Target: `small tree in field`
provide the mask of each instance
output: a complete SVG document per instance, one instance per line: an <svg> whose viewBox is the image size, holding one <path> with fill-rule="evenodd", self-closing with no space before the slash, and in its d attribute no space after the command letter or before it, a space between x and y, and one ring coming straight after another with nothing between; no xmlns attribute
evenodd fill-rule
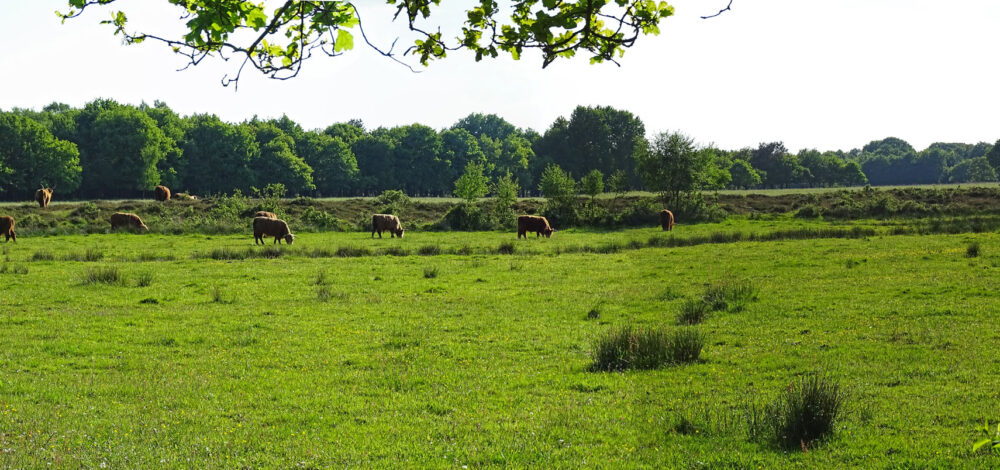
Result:
<svg viewBox="0 0 1000 470"><path fill-rule="evenodd" d="M466 167L464 173L455 182L454 195L463 199L468 203L471 203L487 194L489 185L489 178L484 175L484 169L482 165L469 162Z"/></svg>
<svg viewBox="0 0 1000 470"><path fill-rule="evenodd" d="M512 177L509 171L505 175L499 178L494 186L494 196L495 206L494 208L496 219L501 225L507 226L513 223L514 219L514 205L517 199L517 195L520 189L518 181Z"/></svg>
<svg viewBox="0 0 1000 470"><path fill-rule="evenodd" d="M608 190L616 195L616 197L622 197L628 190L628 179L624 170L619 169L612 173L608 179Z"/></svg>
<svg viewBox="0 0 1000 470"><path fill-rule="evenodd" d="M605 187L603 179L603 173L596 169L595 169L584 176L581 180L581 189L583 193L592 197L592 202L599 195L603 193Z"/></svg>
<svg viewBox="0 0 1000 470"><path fill-rule="evenodd" d="M556 164L549 164L542 173L540 180L539 189L546 198L557 203L562 204L571 203L574 195L576 184L572 177Z"/></svg>

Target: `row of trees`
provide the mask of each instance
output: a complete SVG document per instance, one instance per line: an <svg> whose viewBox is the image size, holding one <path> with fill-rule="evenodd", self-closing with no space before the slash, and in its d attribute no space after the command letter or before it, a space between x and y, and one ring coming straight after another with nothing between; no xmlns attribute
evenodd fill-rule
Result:
<svg viewBox="0 0 1000 470"><path fill-rule="evenodd" d="M608 107L577 107L568 118L560 117L543 134L515 126L495 115L472 114L441 131L420 124L367 130L359 120L334 124L324 129L306 130L289 118L228 123L209 113L181 117L162 102L133 106L101 98L78 109L54 102L40 111L17 109L0 113L0 198L13 199L28 197L40 185L53 186L65 197L97 198L142 196L157 184L197 194L217 194L280 183L292 194L327 196L373 195L392 188L416 195L449 195L456 191L456 179L465 174L482 175L484 182L515 181L523 193L549 193L554 180L572 181L572 192L592 193L598 187L618 192L636 188L672 192L700 189L994 181L1000 161L1000 145L936 143L919 153L901 139L887 138L847 152L805 149L793 154L780 142L761 143L758 147L727 151L711 146L699 146L681 133L660 133L648 141L643 121L629 112ZM493 193L496 186L483 183L471 193Z"/></svg>

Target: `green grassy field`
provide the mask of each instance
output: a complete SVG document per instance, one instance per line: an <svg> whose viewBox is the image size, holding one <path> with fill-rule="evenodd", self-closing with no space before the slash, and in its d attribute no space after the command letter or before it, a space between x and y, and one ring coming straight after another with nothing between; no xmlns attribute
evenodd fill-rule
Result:
<svg viewBox="0 0 1000 470"><path fill-rule="evenodd" d="M566 230L546 239L514 240L513 233L413 233L402 239L370 239L367 233L304 233L277 258L211 259L213 249L254 250L251 236L101 234L23 238L2 246L0 289L0 467L204 468L209 467L556 467L745 468L808 467L988 468L1000 464L1000 456L970 451L984 419L1000 421L1000 331L996 327L996 287L1000 281L1000 236L996 233L888 236L883 221L832 223L776 218L677 227L673 237L804 228L875 227L878 236L706 244L670 248L628 243L666 236L656 228L600 232ZM805 451L784 452L747 438L747 405L768 401L801 377L818 371L847 389L846 413L832 438ZM591 348L596 337L621 325L699 329L707 338L699 363L623 373L590 372ZM676 325L680 304L701 295L707 285L731 278L751 280L760 298L739 312L713 312L697 327ZM412 254L434 245L447 255L312 257L319 248L333 252L341 246L368 247L376 255L395 245ZM582 252L572 246L623 246L605 253ZM120 276L111 283L94 282L102 269ZM495 254L494 247L513 242L514 254ZM966 256L972 242L979 243L979 256Z"/></svg>

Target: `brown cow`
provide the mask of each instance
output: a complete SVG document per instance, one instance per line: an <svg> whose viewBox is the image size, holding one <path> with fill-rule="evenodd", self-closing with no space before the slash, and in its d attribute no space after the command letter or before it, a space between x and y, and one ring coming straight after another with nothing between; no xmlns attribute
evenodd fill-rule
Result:
<svg viewBox="0 0 1000 470"><path fill-rule="evenodd" d="M664 209L659 213L660 223L663 231L669 231L673 229L674 223L674 217L671 211Z"/></svg>
<svg viewBox="0 0 1000 470"><path fill-rule="evenodd" d="M263 239L264 236L275 237L274 243L279 243L283 238L289 245L293 243L294 235L290 233L289 227L286 222L280 219L274 219L266 217L255 217L253 223L254 236L255 240L255 244L264 244Z"/></svg>
<svg viewBox="0 0 1000 470"><path fill-rule="evenodd" d="M41 208L45 208L49 205L53 192L53 188L42 188L35 191L35 200Z"/></svg>
<svg viewBox="0 0 1000 470"><path fill-rule="evenodd" d="M16 236L14 231L15 221L13 217L9 216L2 216L0 219L0 234L4 235L6 243L12 239L16 242Z"/></svg>
<svg viewBox="0 0 1000 470"><path fill-rule="evenodd" d="M113 230L123 227L136 229L140 231L148 231L148 228L136 214L117 212L110 216L110 222L112 230Z"/></svg>
<svg viewBox="0 0 1000 470"><path fill-rule="evenodd" d="M393 238L397 236L402 238L404 233L400 220L397 216L388 214L373 214L372 219L372 239L377 231L381 239L383 231L388 231Z"/></svg>
<svg viewBox="0 0 1000 470"><path fill-rule="evenodd" d="M540 216L520 215L517 219L517 226L518 240L522 237L527 238L527 232L536 232L536 237L543 235L549 238L554 231L549 224L546 218Z"/></svg>
<svg viewBox="0 0 1000 470"><path fill-rule="evenodd" d="M161 185L157 185L154 189L154 199L157 201L165 201L170 200L171 196L170 190L165 186Z"/></svg>
<svg viewBox="0 0 1000 470"><path fill-rule="evenodd" d="M184 200L194 201L198 199L197 196L182 192L178 193L173 194L173 198L175 199Z"/></svg>
<svg viewBox="0 0 1000 470"><path fill-rule="evenodd" d="M277 217L275 213L266 211L258 211L254 214L254 218L259 217L263 217L273 219L277 219Z"/></svg>

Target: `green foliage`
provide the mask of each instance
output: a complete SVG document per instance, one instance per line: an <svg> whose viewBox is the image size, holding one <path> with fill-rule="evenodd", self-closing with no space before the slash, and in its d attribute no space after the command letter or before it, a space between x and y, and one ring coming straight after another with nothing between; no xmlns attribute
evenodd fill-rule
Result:
<svg viewBox="0 0 1000 470"><path fill-rule="evenodd" d="M580 184L582 193L590 196L594 198L604 192L604 188L603 173L599 170L595 169L585 175L581 179Z"/></svg>
<svg viewBox="0 0 1000 470"><path fill-rule="evenodd" d="M660 193L665 203L669 206L676 205L682 194L691 194L707 186L713 173L713 155L711 151L697 149L692 138L680 133L664 132L656 136L647 151L637 154L637 169L647 189Z"/></svg>
<svg viewBox="0 0 1000 470"><path fill-rule="evenodd" d="M373 200L380 213L399 215L411 204L410 198L403 192L399 190L386 190Z"/></svg>
<svg viewBox="0 0 1000 470"><path fill-rule="evenodd" d="M83 276L83 284L92 284L99 283L111 285L119 285L124 283L124 277L118 267L114 266L107 266L105 267L88 268L88 269Z"/></svg>
<svg viewBox="0 0 1000 470"><path fill-rule="evenodd" d="M629 190L628 178L624 170L620 169L616 169L611 175L608 180L608 190L616 195L616 197L621 197Z"/></svg>
<svg viewBox="0 0 1000 470"><path fill-rule="evenodd" d="M516 214L514 210L514 205L517 201L517 196L520 191L520 186L518 180L513 179L509 172L497 179L493 189L494 196L493 200L494 204L494 218L500 228L513 228L516 222Z"/></svg>
<svg viewBox="0 0 1000 470"><path fill-rule="evenodd" d="M737 159L733 161L732 165L729 169L731 177L731 185L738 189L748 189L760 185L762 180L760 175L749 162Z"/></svg>
<svg viewBox="0 0 1000 470"><path fill-rule="evenodd" d="M466 165L464 173L454 182L454 195L465 200L468 203L472 203L477 199L486 195L489 190L489 179L484 174L483 166L471 162Z"/></svg>
<svg viewBox="0 0 1000 470"><path fill-rule="evenodd" d="M980 256L980 244L977 242L973 242L968 244L966 250L966 257L972 258Z"/></svg>
<svg viewBox="0 0 1000 470"><path fill-rule="evenodd" d="M828 437L835 431L835 427L842 414L845 399L845 395L840 385L832 379L818 375L810 375L793 382L779 397L769 404L762 406L753 406L748 413L748 429L752 439L771 443L785 450L793 450L800 449L807 452L809 446Z"/></svg>
<svg viewBox="0 0 1000 470"><path fill-rule="evenodd" d="M987 437L975 443L972 448L972 452L976 452L985 447L985 446L989 446L995 454L1000 454L1000 424L999 422L995 432L990 429L990 425L988 420L984 420L983 427L980 428Z"/></svg>
<svg viewBox="0 0 1000 470"><path fill-rule="evenodd" d="M0 112L0 192L19 193L23 196L31 195L41 185L58 188L68 192L75 190L79 186L81 171L77 146L71 142L58 139L46 128L31 118L11 113Z"/></svg>
<svg viewBox="0 0 1000 470"><path fill-rule="evenodd" d="M663 328L641 328L630 326L609 330L597 338L592 349L592 360L590 371L610 372L614 371L655 369L670 364L681 364L697 361L704 344L704 337L696 330L688 328L679 329L670 334Z"/></svg>

